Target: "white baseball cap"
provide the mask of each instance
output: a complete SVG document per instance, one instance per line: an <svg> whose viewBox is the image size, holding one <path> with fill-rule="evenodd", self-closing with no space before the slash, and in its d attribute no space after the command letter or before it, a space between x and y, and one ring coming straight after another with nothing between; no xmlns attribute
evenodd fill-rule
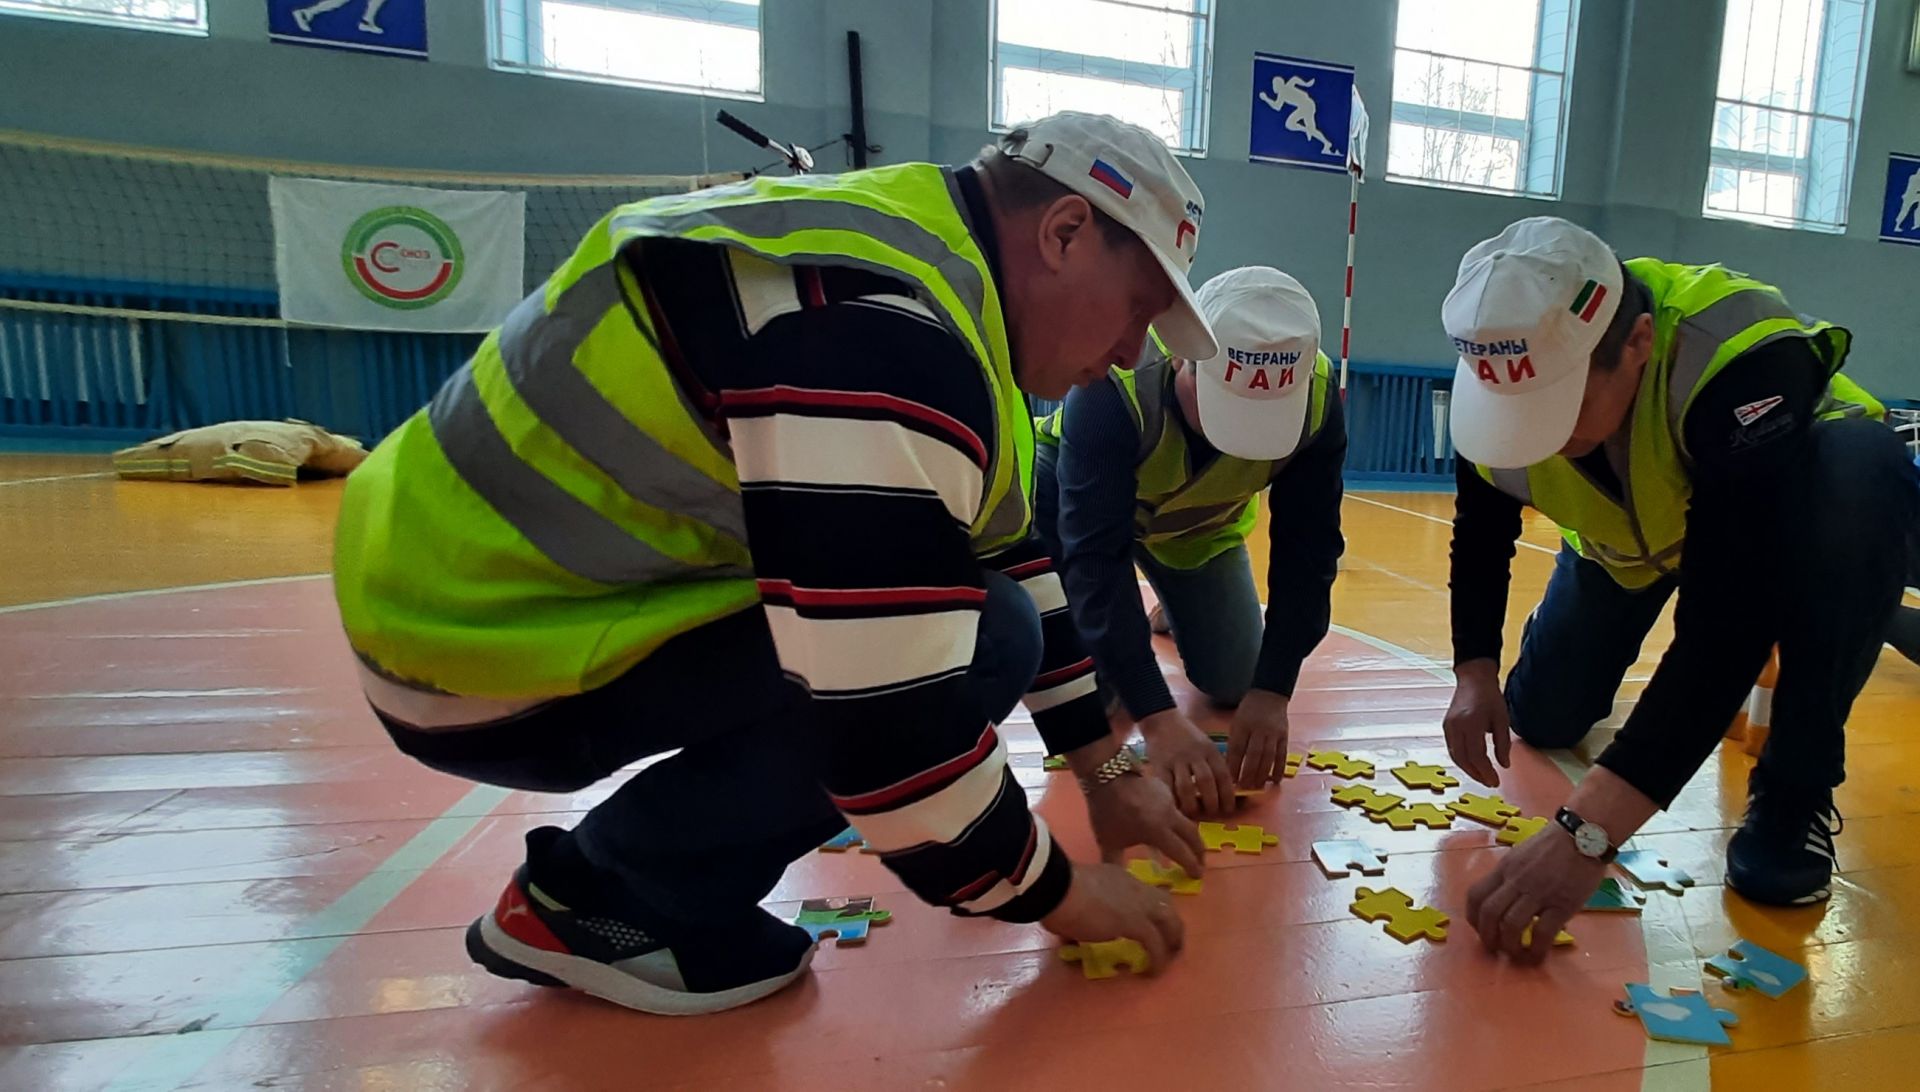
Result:
<svg viewBox="0 0 1920 1092"><path fill-rule="evenodd" d="M1171 353L1191 359L1206 359L1218 352L1214 336L1197 305L1187 277L1195 257L1203 212L1202 193L1160 138L1142 128L1099 113L1062 112L1020 125L1000 138L999 147L1007 156L1033 167L1082 197L1143 240L1179 293L1172 308L1152 323Z"/></svg>
<svg viewBox="0 0 1920 1092"><path fill-rule="evenodd" d="M1616 254L1596 235L1562 218L1538 217L1516 221L1497 236L1475 245L1463 256L1455 285L1442 304L1443 323L1460 356L1451 401L1452 432L1457 454L1471 462L1497 468L1525 468L1555 455L1571 438L1581 408L1591 356L1616 313L1622 292L1622 272Z"/></svg>
<svg viewBox="0 0 1920 1092"><path fill-rule="evenodd" d="M1237 267L1214 277L1200 287L1196 298L1220 345L1217 354L1195 360L1198 415L1202 434L1224 454L1250 460L1275 460L1292 455L1299 443L1310 401L1311 383L1319 348L1321 328L1317 305L1297 279L1269 266Z"/></svg>

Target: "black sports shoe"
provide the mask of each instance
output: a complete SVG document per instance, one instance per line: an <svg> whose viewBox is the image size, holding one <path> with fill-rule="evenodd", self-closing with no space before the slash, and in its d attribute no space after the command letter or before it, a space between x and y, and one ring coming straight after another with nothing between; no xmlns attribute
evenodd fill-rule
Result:
<svg viewBox="0 0 1920 1092"><path fill-rule="evenodd" d="M1835 859L1834 839L1844 824L1834 805L1831 790L1808 791L1769 784L1758 766L1749 776L1749 801L1743 825L1734 835L1727 849L1727 882L1735 891L1753 902L1779 906L1807 905L1828 900Z"/></svg>
<svg viewBox="0 0 1920 1092"><path fill-rule="evenodd" d="M631 1009L662 1015L693 1015L730 1009L775 993L807 972L815 949L808 933L757 908L714 925L711 935L682 939L670 947L634 921L571 910L531 881L528 866L519 867L492 912L470 924L465 945L474 961L495 975L553 987L571 987ZM544 828L528 833L530 858L562 833L556 828Z"/></svg>

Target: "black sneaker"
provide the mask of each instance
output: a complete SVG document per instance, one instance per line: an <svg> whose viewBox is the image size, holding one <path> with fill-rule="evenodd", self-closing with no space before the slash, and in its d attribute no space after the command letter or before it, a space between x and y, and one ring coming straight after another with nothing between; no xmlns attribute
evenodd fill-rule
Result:
<svg viewBox="0 0 1920 1092"><path fill-rule="evenodd" d="M1834 836L1841 832L1843 822L1833 803L1831 789L1812 792L1769 785L1757 766L1749 776L1749 801L1743 825L1734 835L1727 850L1727 884L1752 902L1778 906L1808 905L1828 900L1835 859Z"/></svg>
<svg viewBox="0 0 1920 1092"><path fill-rule="evenodd" d="M814 952L813 941L804 930L779 920L758 907L714 929L713 937L684 940L670 947L634 921L574 911L531 882L524 864L506 887L493 911L470 924L465 945L474 961L494 975L551 987L571 987L634 1010L661 1015L695 1015L739 1007L778 991L806 973ZM528 835L530 852L560 832L545 827Z"/></svg>

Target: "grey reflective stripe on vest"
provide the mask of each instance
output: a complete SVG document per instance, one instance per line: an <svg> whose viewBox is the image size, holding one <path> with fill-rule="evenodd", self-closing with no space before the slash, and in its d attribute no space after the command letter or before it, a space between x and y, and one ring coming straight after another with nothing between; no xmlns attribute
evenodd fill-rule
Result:
<svg viewBox="0 0 1920 1092"><path fill-rule="evenodd" d="M1637 553L1623 553L1582 536L1580 540L1584 551L1591 551L1596 557L1625 565L1652 567L1664 573L1673 571L1667 563L1680 556L1684 543L1676 543L1656 552L1651 556L1643 556Z"/></svg>
<svg viewBox="0 0 1920 1092"><path fill-rule="evenodd" d="M1502 492L1527 505L1532 505L1531 493L1526 469L1490 469L1491 483Z"/></svg>
<svg viewBox="0 0 1920 1092"><path fill-rule="evenodd" d="M1676 436L1681 434L1683 413L1688 401L1721 346L1758 322L1784 318L1799 322L1800 317L1775 290L1745 289L1720 299L1696 314L1681 318L1675 332L1672 361L1668 373L1669 395L1669 420ZM1784 330L1755 343L1753 349L1782 337L1806 336L1801 330Z"/></svg>
<svg viewBox="0 0 1920 1092"><path fill-rule="evenodd" d="M954 291L983 342L989 340L984 313L987 287L977 268L930 231L910 219L851 202L812 198L790 197L686 208L669 199L646 202L611 219L611 230L642 235L683 237L702 226L718 227L756 239L783 238L797 230L842 230L866 236L938 270ZM888 278L913 280L928 297L929 310L973 353L966 331L954 329L952 319L920 279L904 270L837 252L804 252L782 255L746 247L763 259L781 265L820 263L866 270ZM999 507L988 516L981 534L990 540L1011 536L1028 520L1028 504L1017 469ZM950 197L959 216L966 222L965 206L950 172L944 172ZM998 445L993 445L985 477L990 483L998 470ZM729 237L703 241L740 248L746 245ZM745 189L748 183L737 183L702 196ZM992 360L980 360L982 370L991 371Z"/></svg>
<svg viewBox="0 0 1920 1092"><path fill-rule="evenodd" d="M617 269L611 262L591 270L562 292L549 313L543 305L544 290L536 291L514 309L500 329L498 347L507 374L517 394L547 427L640 503L704 523L744 546L747 535L740 496L675 456L608 402L573 362L576 351L610 310L622 305Z"/></svg>
<svg viewBox="0 0 1920 1092"><path fill-rule="evenodd" d="M583 578L605 584L644 583L697 574L751 576L746 569L693 568L664 555L621 528L520 459L499 432L473 383L471 363L453 375L428 406L429 424L449 463L467 484L532 545L559 566Z"/></svg>
<svg viewBox="0 0 1920 1092"><path fill-rule="evenodd" d="M1247 500L1233 503L1155 512L1148 522L1145 531L1148 535L1175 535L1199 527L1228 515L1237 513L1245 507Z"/></svg>

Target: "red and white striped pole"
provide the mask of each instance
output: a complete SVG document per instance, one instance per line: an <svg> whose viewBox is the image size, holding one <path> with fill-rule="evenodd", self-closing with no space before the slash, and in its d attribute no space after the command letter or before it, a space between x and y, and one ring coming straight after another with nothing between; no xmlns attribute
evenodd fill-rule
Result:
<svg viewBox="0 0 1920 1092"><path fill-rule="evenodd" d="M1349 227L1347 239L1345 284L1339 388L1343 401L1346 393L1350 350L1350 342L1357 224L1357 203L1361 173L1358 165L1350 163L1350 186Z"/></svg>

